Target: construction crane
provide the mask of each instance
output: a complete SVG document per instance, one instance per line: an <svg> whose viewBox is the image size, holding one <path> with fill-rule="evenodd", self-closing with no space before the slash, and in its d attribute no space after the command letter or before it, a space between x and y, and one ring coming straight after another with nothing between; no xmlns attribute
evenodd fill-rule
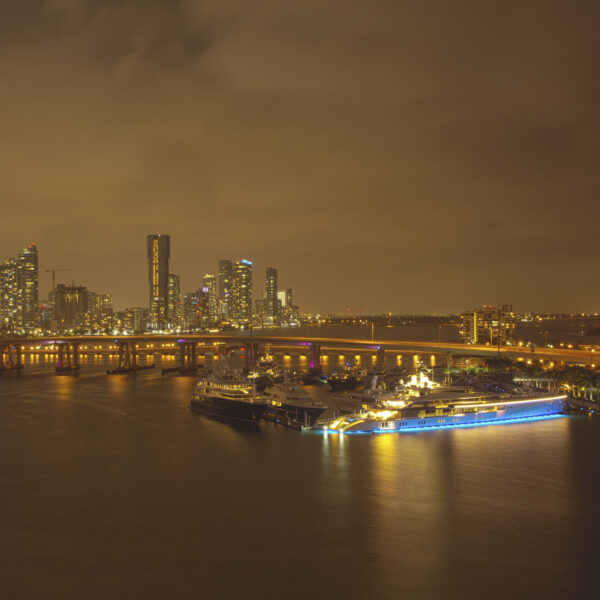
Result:
<svg viewBox="0 0 600 600"><path fill-rule="evenodd" d="M58 269L54 267L56 266L52 266L50 269L46 269L45 272L48 273L52 273L52 300L55 301L56 283L55 273L57 272L66 271L70 271L73 269L69 268L60 268Z"/></svg>

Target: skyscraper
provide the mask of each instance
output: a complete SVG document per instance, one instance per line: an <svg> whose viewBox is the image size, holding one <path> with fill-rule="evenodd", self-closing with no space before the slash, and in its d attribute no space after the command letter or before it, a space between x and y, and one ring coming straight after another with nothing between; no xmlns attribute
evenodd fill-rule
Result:
<svg viewBox="0 0 600 600"><path fill-rule="evenodd" d="M149 273L149 302L151 327L157 329L162 329L166 325L168 317L169 260L170 256L170 236L166 234L152 234L147 236L147 246Z"/></svg>
<svg viewBox="0 0 600 600"><path fill-rule="evenodd" d="M0 328L13 331L31 329L38 324L37 312L38 302L38 259L37 248L35 244L31 244L26 248L20 250L17 258L10 258L0 265Z"/></svg>
<svg viewBox="0 0 600 600"><path fill-rule="evenodd" d="M233 312L233 300L232 296L233 288L233 263L229 260L219 260L219 267L218 281L219 287L219 306L218 308L220 315L226 318L231 317Z"/></svg>
<svg viewBox="0 0 600 600"><path fill-rule="evenodd" d="M278 270L272 267L267 267L266 272L266 308L265 312L267 317L271 320L271 324L275 324L279 317L278 302Z"/></svg>
<svg viewBox="0 0 600 600"><path fill-rule="evenodd" d="M200 318L199 305L199 299L197 293L188 292L190 293L184 293L183 308L184 327L187 329L194 329L198 327Z"/></svg>
<svg viewBox="0 0 600 600"><path fill-rule="evenodd" d="M58 325L58 329L62 331L83 328L85 324L85 319L89 306L89 296L86 287L82 286L70 286L63 284L56 285L55 310L55 316Z"/></svg>
<svg viewBox="0 0 600 600"><path fill-rule="evenodd" d="M465 343L477 344L478 343L503 344L514 341L516 326L516 319L512 305L504 305L499 308L489 305L484 305L483 307L469 311L460 314L461 321L460 332L462 338Z"/></svg>
<svg viewBox="0 0 600 600"><path fill-rule="evenodd" d="M18 272L19 270L18 263L13 257L0 265L0 330L6 332L11 332L22 327L22 305L20 289L18 285L19 276Z"/></svg>
<svg viewBox="0 0 600 600"><path fill-rule="evenodd" d="M252 262L245 259L236 262L233 275L233 295L234 317L238 322L247 323L251 321L252 315L252 301L253 297L252 280Z"/></svg>
<svg viewBox="0 0 600 600"><path fill-rule="evenodd" d="M36 243L32 243L26 248L19 251L18 258L19 267L18 272L18 286L21 292L22 314L22 323L25 328L31 328L37 325L37 308L39 301L38 255Z"/></svg>
<svg viewBox="0 0 600 600"><path fill-rule="evenodd" d="M88 295L88 305L86 319L86 328L95 331L109 331L113 329L114 314L112 298L112 295L108 293L97 293L89 290Z"/></svg>
<svg viewBox="0 0 600 600"><path fill-rule="evenodd" d="M216 282L216 278L214 274L205 274L203 277L203 288L206 288L208 296L207 300L208 304L207 315L207 319L209 323L215 323L218 319L218 302Z"/></svg>
<svg viewBox="0 0 600 600"><path fill-rule="evenodd" d="M168 298L168 319L169 323L172 327L176 327L182 324L181 288L180 281L180 276L175 274L169 273Z"/></svg>

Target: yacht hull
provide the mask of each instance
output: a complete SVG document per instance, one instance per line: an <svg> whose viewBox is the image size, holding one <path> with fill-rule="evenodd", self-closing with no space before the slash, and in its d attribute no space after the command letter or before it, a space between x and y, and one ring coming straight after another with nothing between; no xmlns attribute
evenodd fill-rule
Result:
<svg viewBox="0 0 600 600"><path fill-rule="evenodd" d="M358 386L358 382L357 377L352 376L340 378L332 377L328 378L327 382L331 387L333 391L349 390L353 390Z"/></svg>
<svg viewBox="0 0 600 600"><path fill-rule="evenodd" d="M284 404L281 406L268 405L267 409L267 413L276 419L285 422L295 422L307 426L313 426L326 409L326 406L312 406L308 407L289 405Z"/></svg>
<svg viewBox="0 0 600 600"><path fill-rule="evenodd" d="M357 414L330 423L326 429L331 432L347 433L358 432L400 432L433 428L452 427L468 425L486 425L524 419L549 417L563 413L566 401L566 397L553 397L555 398L525 400L510 402L489 402L490 407L498 407L494 410L486 410L478 412L462 412L454 410L446 414L418 416L402 418L402 410L398 411L397 417L384 419L370 418L366 415Z"/></svg>
<svg viewBox="0 0 600 600"><path fill-rule="evenodd" d="M262 418L266 408L265 404L218 398L199 398L191 399L190 408L194 411L218 420L237 422L256 423Z"/></svg>

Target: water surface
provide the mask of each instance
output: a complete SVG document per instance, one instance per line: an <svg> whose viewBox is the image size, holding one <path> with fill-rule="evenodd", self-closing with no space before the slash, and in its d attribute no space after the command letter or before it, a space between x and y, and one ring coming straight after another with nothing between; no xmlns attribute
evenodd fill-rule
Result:
<svg viewBox="0 0 600 600"><path fill-rule="evenodd" d="M419 433L360 435L306 434L266 424L257 432L239 430L188 411L193 377L161 377L158 371L106 377L106 363L89 360L77 376L54 376L49 364L28 365L27 373L0 375L0 590L7 599L186 598L577 598L596 594L600 534L598 466L600 419L574 418Z"/></svg>

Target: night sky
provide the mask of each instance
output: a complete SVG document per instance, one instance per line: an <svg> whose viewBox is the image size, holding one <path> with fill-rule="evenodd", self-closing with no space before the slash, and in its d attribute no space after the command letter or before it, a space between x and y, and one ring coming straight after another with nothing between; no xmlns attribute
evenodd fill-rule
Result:
<svg viewBox="0 0 600 600"><path fill-rule="evenodd" d="M73 269L57 281L76 281L96 291L112 291L116 308L147 304L146 233L171 233L172 271L182 275L182 292L198 289L204 272L215 272L219 258L255 260L255 287L262 288L267 264L278 267L281 287L293 287L296 301L304 311L452 312L484 303L513 303L518 311L600 311L598 265L600 122L599 4L581 1L330 1L20 0L0 2L0 258L9 257L32 240L38 243L42 270L52 264ZM50 277L42 272L42 293L48 293Z"/></svg>

